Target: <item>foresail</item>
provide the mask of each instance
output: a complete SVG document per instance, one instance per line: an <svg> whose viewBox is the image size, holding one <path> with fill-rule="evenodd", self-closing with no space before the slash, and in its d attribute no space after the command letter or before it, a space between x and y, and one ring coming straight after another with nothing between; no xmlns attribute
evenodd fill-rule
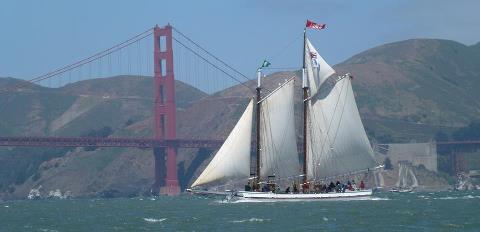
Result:
<svg viewBox="0 0 480 232"><path fill-rule="evenodd" d="M251 100L243 114L223 144L214 157L205 169L192 185L192 187L209 184L213 182L217 183L245 179L249 178L250 174L250 162L251 140L253 113L253 100Z"/></svg>
<svg viewBox="0 0 480 232"><path fill-rule="evenodd" d="M308 83L308 85L310 92L310 96L314 96L323 83L333 74L335 73L334 69L328 65L324 59L320 55L315 48L308 39L306 39L305 50L305 66Z"/></svg>
<svg viewBox="0 0 480 232"><path fill-rule="evenodd" d="M265 178L269 176L274 176L277 178L282 178L294 176L299 174L300 170L299 160L296 142L294 119L294 80L293 78L277 89L269 96L262 100L261 104L260 125L260 155L261 167L260 171L261 178Z"/></svg>
<svg viewBox="0 0 480 232"><path fill-rule="evenodd" d="M345 174L374 167L375 163L373 152L363 126L355 100L350 78L346 77L337 82L326 98L317 100L313 102L309 101L308 115L307 146L307 175L308 179L321 179L328 177Z"/></svg>

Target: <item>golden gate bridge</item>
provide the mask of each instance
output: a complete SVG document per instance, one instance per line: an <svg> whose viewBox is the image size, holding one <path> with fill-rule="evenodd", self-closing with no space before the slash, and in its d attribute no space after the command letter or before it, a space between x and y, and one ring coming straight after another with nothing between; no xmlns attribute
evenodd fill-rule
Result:
<svg viewBox="0 0 480 232"><path fill-rule="evenodd" d="M220 139L207 139L177 138L177 132L175 90L175 80L180 80L203 90L208 93L213 93L235 84L241 84L253 91L246 83L249 78L208 51L184 34L169 24L162 28L157 25L114 46L83 59L26 81L0 89L0 93L6 94L7 99L12 96L8 94L18 92L32 84L48 85L58 87L76 81L81 81L84 76L92 77L95 61L97 66L97 78L106 73L111 73L111 67L114 63L118 64L118 73L132 73L132 64L136 63L136 70L137 74L145 74L149 76L153 73L152 87L154 91L153 102L153 136L146 138L122 137L87 137L43 136L0 136L0 146L7 147L130 147L142 149L153 149L155 181L152 187L153 192L162 194L173 195L180 193L176 157L178 148L215 149L219 148L224 141ZM466 169L461 151L463 149L471 150L480 148L480 141L450 141L448 142L437 142L437 145L451 150L454 169L460 171ZM137 61L132 56L131 46L150 55L137 52ZM178 55L188 53L195 58L174 56L174 49ZM141 48L140 41L150 40L145 48ZM182 66L193 66L193 71L185 67L177 67ZM77 73L77 79L74 78L72 73ZM54 78L58 83L51 82ZM116 60L112 55L117 54Z"/></svg>
<svg viewBox="0 0 480 232"><path fill-rule="evenodd" d="M85 75L92 76L92 64L97 61L97 77L112 67L101 67L101 65L110 66L117 61L120 69L131 72L131 64L135 62L128 48L132 46L141 49L140 41L153 37L153 54L148 55L137 53L137 71L141 73L149 69L149 64L144 63L151 63L153 68L153 113L154 123L153 137L149 138L115 137L84 137L42 136L0 137L0 146L13 147L21 146L28 147L131 147L145 149L153 149L155 173L155 182L152 187L152 191L162 194L173 195L180 193L180 188L177 173L177 148L218 149L224 140L212 139L199 139L177 138L175 87L176 76L174 66L174 59L179 63L189 63L197 68L196 73L184 73L190 71L183 67L175 69L183 73L187 80L182 80L205 90L211 93L234 84L242 84L250 79L243 74L212 54L181 32L170 25L163 27L157 25L114 46L88 57L45 74L15 85L5 87L0 93L7 93L18 92L28 85L33 84L44 84L48 82L53 87L52 78L58 79L56 87L72 82L72 72L78 72L79 77L77 81ZM197 59L187 58L174 58L174 41L178 45L176 49L181 53L190 52ZM203 76L199 75L198 67L203 64L202 70ZM114 53L119 53L121 58L111 58ZM179 37L174 37L174 32Z"/></svg>

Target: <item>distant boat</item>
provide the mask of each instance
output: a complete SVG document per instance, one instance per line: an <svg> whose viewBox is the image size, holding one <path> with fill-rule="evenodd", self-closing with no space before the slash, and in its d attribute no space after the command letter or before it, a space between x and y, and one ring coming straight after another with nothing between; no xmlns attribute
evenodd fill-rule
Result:
<svg viewBox="0 0 480 232"><path fill-rule="evenodd" d="M418 188L418 181L412 169L412 165L410 162L404 161L400 161L399 164L399 172L398 179L396 185L396 187L388 191L393 192L398 192L403 193L412 192L417 186Z"/></svg>
<svg viewBox="0 0 480 232"><path fill-rule="evenodd" d="M414 189L412 188L393 188L388 191L390 192L405 193L413 192Z"/></svg>
<svg viewBox="0 0 480 232"><path fill-rule="evenodd" d="M353 77L349 74L337 76L330 91L320 94L320 89L329 77L334 76L335 71L320 55L307 37L305 29L304 34L302 79L304 95L302 99L304 103L303 112L304 119L303 134L303 159L300 163L297 147L294 120L294 77L287 80L276 89L262 97L261 69L257 70L258 82L256 99L250 100L244 112L222 146L208 165L187 191L199 194L216 194L227 195L240 199L253 199L298 200L367 197L372 195L372 189L361 189L344 185L334 191L326 192L322 182L325 180L369 171L376 166L373 153L358 111L351 83ZM246 191L228 190L227 186L248 182ZM255 173L250 173L251 157L255 157ZM256 152L252 152L252 136L256 136ZM219 190L223 187L223 193Z"/></svg>

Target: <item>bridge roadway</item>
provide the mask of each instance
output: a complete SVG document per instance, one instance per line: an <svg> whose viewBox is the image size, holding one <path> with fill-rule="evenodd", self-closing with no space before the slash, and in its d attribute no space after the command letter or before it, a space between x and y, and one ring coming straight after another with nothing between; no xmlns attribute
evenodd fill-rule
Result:
<svg viewBox="0 0 480 232"><path fill-rule="evenodd" d="M207 140L185 139L163 140L157 140L149 138L117 138L109 137L105 138L99 137L0 137L0 146L13 147L13 146L36 147L130 147L146 149L148 148L172 146L178 148L218 148L223 144L224 140Z"/></svg>

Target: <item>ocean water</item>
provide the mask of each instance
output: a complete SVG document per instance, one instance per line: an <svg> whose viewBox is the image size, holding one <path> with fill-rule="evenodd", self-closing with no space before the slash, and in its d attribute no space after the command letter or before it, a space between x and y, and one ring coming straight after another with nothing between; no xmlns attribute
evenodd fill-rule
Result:
<svg viewBox="0 0 480 232"><path fill-rule="evenodd" d="M471 192L405 193L378 193L370 200L328 201L290 202L247 202L227 203L220 200L188 195L183 195L178 197L105 199L44 200L30 201L13 201L0 203L0 231L160 231L318 231L480 231L480 190Z"/></svg>

